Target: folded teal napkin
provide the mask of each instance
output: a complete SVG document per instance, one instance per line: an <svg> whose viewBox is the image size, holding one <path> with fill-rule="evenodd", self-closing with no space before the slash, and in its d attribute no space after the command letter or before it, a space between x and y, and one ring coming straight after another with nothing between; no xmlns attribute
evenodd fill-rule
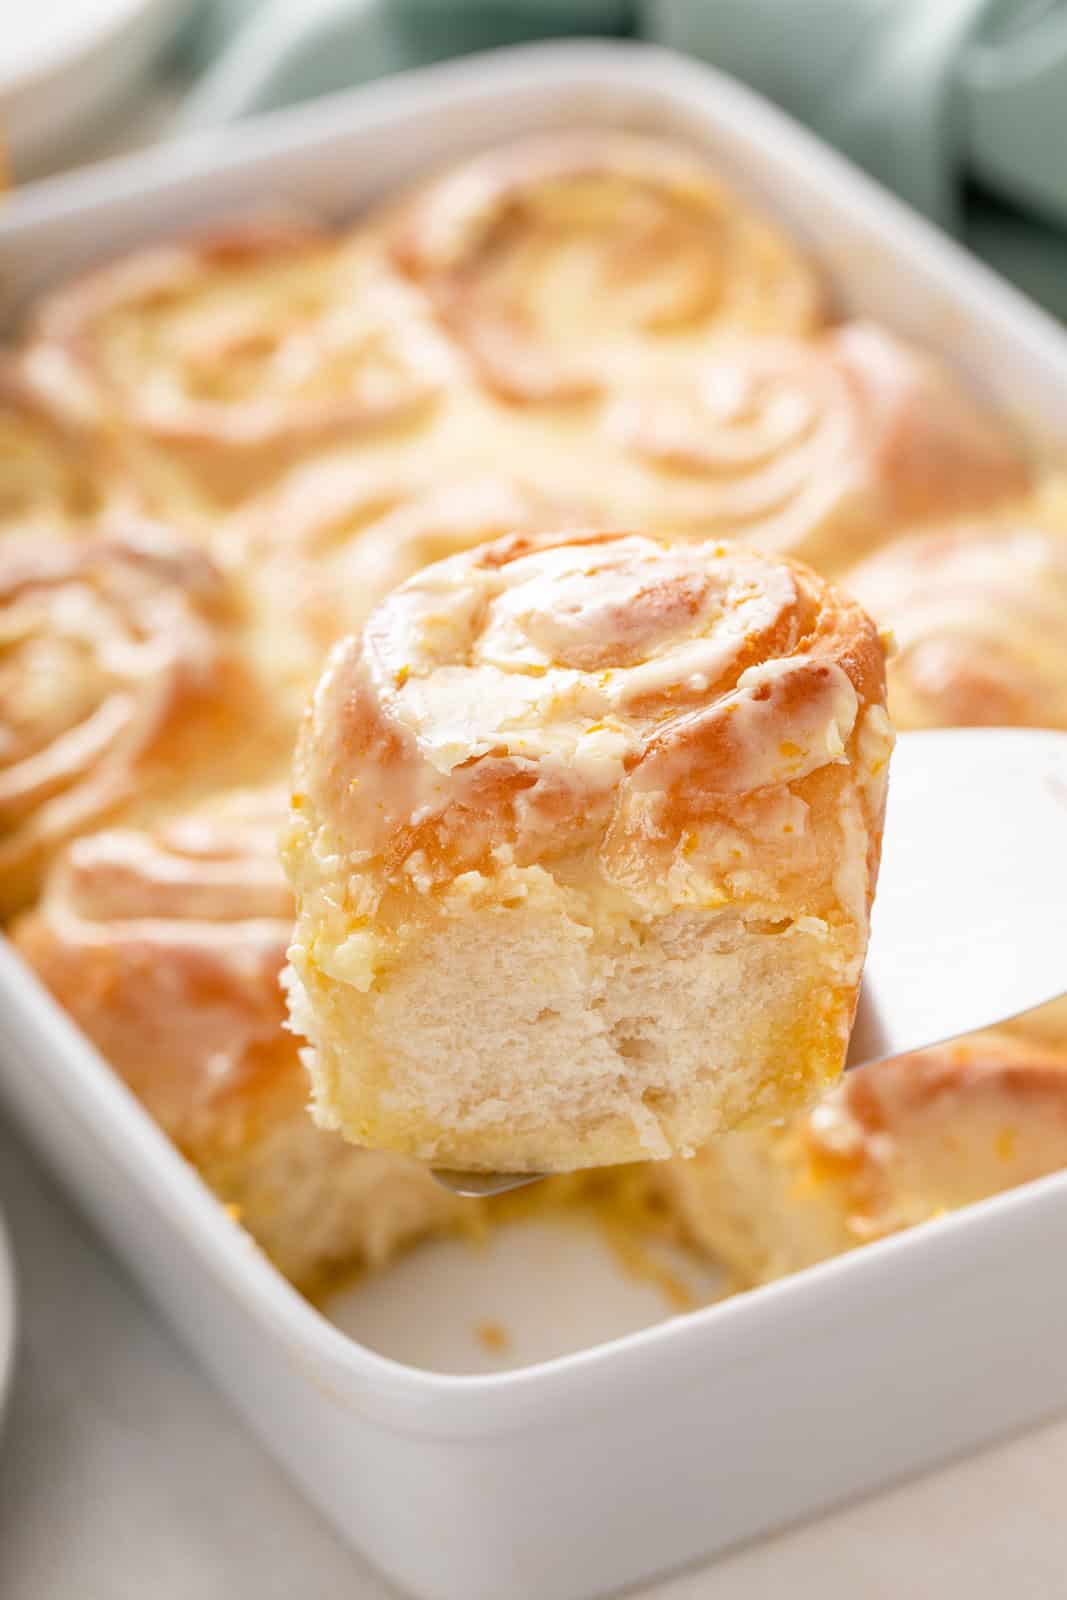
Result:
<svg viewBox="0 0 1067 1600"><path fill-rule="evenodd" d="M186 44L185 62L200 73L179 121L184 128L213 126L415 66L498 45L569 36L637 35L708 60L768 95L942 226L956 234L1056 312L1067 317L1067 0L301 0L209 0Z"/></svg>

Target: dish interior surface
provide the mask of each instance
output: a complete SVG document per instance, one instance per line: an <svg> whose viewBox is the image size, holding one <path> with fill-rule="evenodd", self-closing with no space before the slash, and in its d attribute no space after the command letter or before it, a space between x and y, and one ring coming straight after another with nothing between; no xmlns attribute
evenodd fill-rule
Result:
<svg viewBox="0 0 1067 1600"><path fill-rule="evenodd" d="M503 1223L478 1245L457 1238L426 1241L380 1272L328 1298L323 1309L331 1322L369 1349L415 1368L470 1376L504 1372L547 1362L633 1334L663 1321L678 1309L660 1282L625 1269L595 1227L557 1218ZM711 1301L725 1287L721 1272L685 1250L666 1247L655 1252L655 1263L667 1274L677 1296L697 1306Z"/></svg>

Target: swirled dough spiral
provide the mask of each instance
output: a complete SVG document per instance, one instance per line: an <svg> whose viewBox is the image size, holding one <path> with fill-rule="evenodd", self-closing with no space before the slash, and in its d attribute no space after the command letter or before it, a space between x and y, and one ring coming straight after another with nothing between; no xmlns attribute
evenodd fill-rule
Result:
<svg viewBox="0 0 1067 1600"><path fill-rule="evenodd" d="M30 898L43 868L60 843L106 819L143 811L167 796L210 784L252 744L251 763L279 742L263 718L241 648L236 603L219 570L204 553L155 525L141 524L76 542L23 535L0 542L0 911L10 912Z"/></svg>
<svg viewBox="0 0 1067 1600"><path fill-rule="evenodd" d="M455 1166L497 1170L555 1170L683 1151L750 1117L779 1115L835 1076L842 1064L863 957L878 857L889 738L879 637L861 610L801 566L717 542L682 544L623 534L574 534L539 540L516 536L436 564L393 592L329 661L299 742L286 862L297 894L294 1013L315 1046L312 1061L317 1114L355 1140Z"/></svg>
<svg viewBox="0 0 1067 1600"><path fill-rule="evenodd" d="M636 385L619 393L606 411L603 428L619 450L622 468L641 475L619 488L643 519L652 516L795 555L834 575L903 526L985 508L1021 495L1030 485L1031 469L1021 445L1004 422L985 412L938 364L874 324L853 322L813 340L782 338L729 339L695 358L685 376L671 382Z"/></svg>
<svg viewBox="0 0 1067 1600"><path fill-rule="evenodd" d="M308 226L251 226L189 242L148 249L96 270L42 302L30 332L24 363L39 399L67 422L95 435L121 434L132 470L163 503L189 497L198 487L223 505L258 487L294 459L338 441L366 441L423 420L442 395L452 368L443 342L407 287L386 270L375 244L342 240Z"/></svg>
<svg viewBox="0 0 1067 1600"><path fill-rule="evenodd" d="M512 531L545 532L575 524L576 504L503 469L433 472L390 470L343 458L318 461L296 468L273 492L252 504L232 530L234 565L247 573L261 613L260 643L263 656L284 667L304 703L329 646L361 625L373 608L394 587L429 564Z"/></svg>
<svg viewBox="0 0 1067 1600"><path fill-rule="evenodd" d="M612 379L674 354L725 330L805 333L821 319L821 292L813 267L783 235L730 190L698 156L668 142L621 134L576 134L525 141L478 156L431 184L400 211L392 232L393 256L411 279L422 288L490 391L509 405L570 404L595 399Z"/></svg>

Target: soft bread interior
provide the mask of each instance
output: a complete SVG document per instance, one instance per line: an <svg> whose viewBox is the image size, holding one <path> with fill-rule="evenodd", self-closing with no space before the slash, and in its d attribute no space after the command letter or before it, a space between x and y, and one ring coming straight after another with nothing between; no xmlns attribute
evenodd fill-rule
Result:
<svg viewBox="0 0 1067 1600"><path fill-rule="evenodd" d="M323 1009L321 1023L297 998L294 1017L320 1045L308 1054L319 1120L429 1160L492 1169L502 1140L521 1171L551 1159L552 1170L664 1155L695 1146L708 1124L730 1126L750 1108L775 1116L808 1100L840 1070L851 1015L854 936L784 909L778 920L682 910L650 921L618 916L607 926L544 875L536 905L480 905L422 932L364 993L303 967ZM766 1061L781 1064L768 1082Z"/></svg>

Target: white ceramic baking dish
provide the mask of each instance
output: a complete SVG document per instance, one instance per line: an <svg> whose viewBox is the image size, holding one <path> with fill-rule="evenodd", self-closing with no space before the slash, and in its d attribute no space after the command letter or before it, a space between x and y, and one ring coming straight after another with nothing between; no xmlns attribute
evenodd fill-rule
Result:
<svg viewBox="0 0 1067 1600"><path fill-rule="evenodd" d="M1067 1402L1067 1279L1057 1266L1067 1251L1067 1175L1046 1180L768 1288L564 1357L496 1375L454 1376L399 1363L357 1343L298 1297L249 1244L85 1041L5 947L0 947L0 1091L18 1119L251 1424L342 1532L403 1586L433 1600L579 1600L675 1567L1027 1424ZM0 312L6 317L49 283L89 261L202 218L284 198L335 215L349 214L421 168L523 131L588 122L667 130L699 145L803 235L825 262L844 306L875 314L957 362L1047 444L1067 440L1067 338L1054 324L782 116L713 72L638 46L592 45L527 49L438 69L14 195L0 216ZM427 1316L411 1273L412 1317Z"/></svg>

